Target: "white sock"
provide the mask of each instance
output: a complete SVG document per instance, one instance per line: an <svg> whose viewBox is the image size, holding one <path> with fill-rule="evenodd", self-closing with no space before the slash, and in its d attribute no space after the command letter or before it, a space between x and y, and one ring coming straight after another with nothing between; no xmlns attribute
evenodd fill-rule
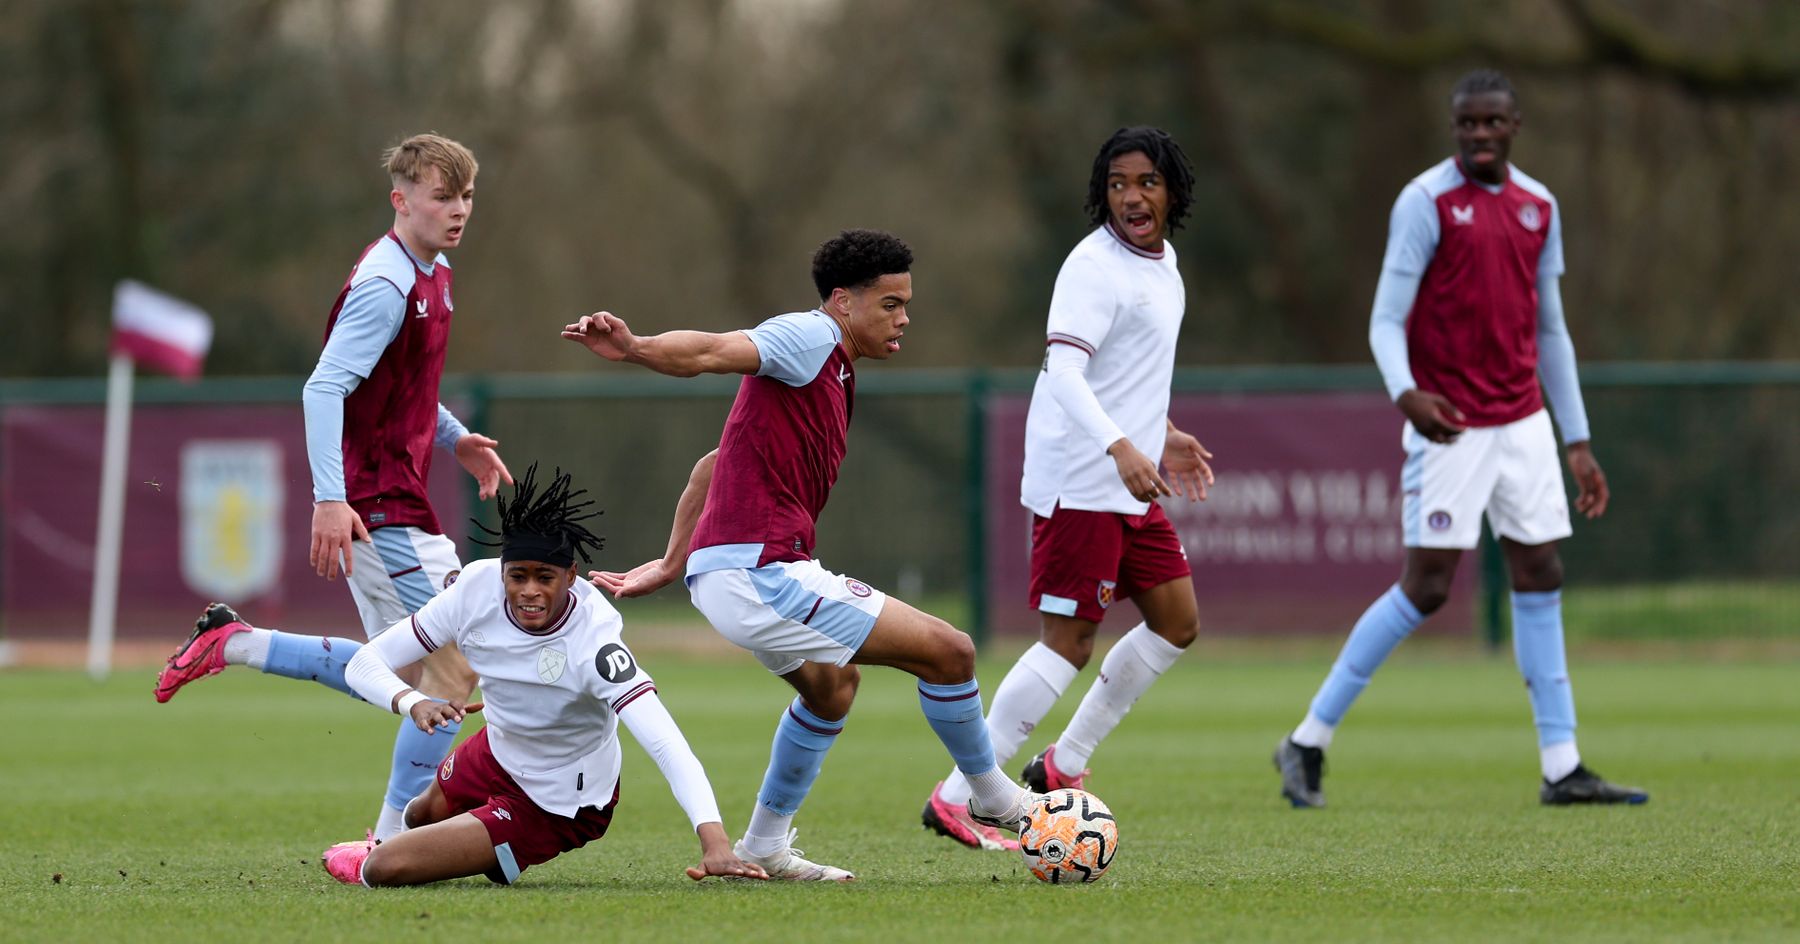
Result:
<svg viewBox="0 0 1800 944"><path fill-rule="evenodd" d="M755 804L743 841L746 851L753 856L766 857L778 854L789 847L793 814L781 814L759 803Z"/></svg>
<svg viewBox="0 0 1800 944"><path fill-rule="evenodd" d="M1336 727L1321 720L1309 710L1306 716L1289 738L1294 744L1304 747L1313 747L1324 749L1329 747Z"/></svg>
<svg viewBox="0 0 1800 944"><path fill-rule="evenodd" d="M1057 768L1065 773L1074 773L1084 769L1097 745L1113 730L1152 683L1174 663L1183 650L1165 640L1141 622L1121 638L1104 657L1098 677L1085 696L1068 726L1056 742Z"/></svg>
<svg viewBox="0 0 1800 944"><path fill-rule="evenodd" d="M997 765L1004 765L1014 757L1023 743L1077 675L1079 669L1039 641L1022 655L995 690L986 718ZM970 784L960 770L954 769L945 779L940 795L945 802L957 806L967 803L971 795Z"/></svg>
<svg viewBox="0 0 1800 944"><path fill-rule="evenodd" d="M378 841L385 842L405 830L404 811L396 808L383 802L374 831L374 838Z"/></svg>
<svg viewBox="0 0 1800 944"><path fill-rule="evenodd" d="M1014 782L997 766L986 772L967 778L973 797L973 805L985 813L999 815L1016 812L1015 807L1025 794L1024 789Z"/></svg>
<svg viewBox="0 0 1800 944"><path fill-rule="evenodd" d="M1546 782L1554 783L1564 778L1580 764L1580 758L1575 742L1572 740L1542 747L1540 753L1542 774Z"/></svg>
<svg viewBox="0 0 1800 944"><path fill-rule="evenodd" d="M226 639L223 650L223 659L227 664L244 665L260 671L265 667L273 636L273 631L267 629L253 628L245 632L233 633Z"/></svg>

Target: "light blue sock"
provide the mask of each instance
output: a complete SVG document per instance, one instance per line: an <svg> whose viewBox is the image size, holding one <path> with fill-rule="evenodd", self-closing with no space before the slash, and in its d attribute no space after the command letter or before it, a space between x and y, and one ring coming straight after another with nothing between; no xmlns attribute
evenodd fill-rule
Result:
<svg viewBox="0 0 1800 944"><path fill-rule="evenodd" d="M262 672L295 679L314 681L360 700L345 680L345 667L362 645L346 638L312 636L273 631Z"/></svg>
<svg viewBox="0 0 1800 944"><path fill-rule="evenodd" d="M758 796L758 804L783 816L791 817L802 804L819 772L826 754L842 730L843 722L824 720L808 710L797 696L783 714L773 740L770 763Z"/></svg>
<svg viewBox="0 0 1800 944"><path fill-rule="evenodd" d="M420 730L410 718L403 718L395 740L391 771L385 801L391 808L403 810L406 804L423 792L430 783L438 767L454 745L460 726L459 722L452 722L429 733Z"/></svg>
<svg viewBox="0 0 1800 944"><path fill-rule="evenodd" d="M1541 747L1573 741L1576 724L1572 690L1568 679L1560 603L1560 590L1545 592L1513 592L1511 598L1515 655L1528 689Z"/></svg>
<svg viewBox="0 0 1800 944"><path fill-rule="evenodd" d="M996 763L987 725L983 717L978 683L974 678L965 682L943 685L935 685L921 681L918 686L921 707L931 727L951 754L958 769L970 777L992 770Z"/></svg>
<svg viewBox="0 0 1800 944"><path fill-rule="evenodd" d="M1387 657L1422 621L1423 616L1396 584L1373 603L1356 623L1339 656L1311 704L1312 714L1329 725L1337 725Z"/></svg>

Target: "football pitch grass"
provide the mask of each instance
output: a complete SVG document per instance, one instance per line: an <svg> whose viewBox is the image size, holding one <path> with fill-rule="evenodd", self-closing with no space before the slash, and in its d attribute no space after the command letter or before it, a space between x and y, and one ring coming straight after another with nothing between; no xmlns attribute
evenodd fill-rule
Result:
<svg viewBox="0 0 1800 944"><path fill-rule="evenodd" d="M1327 762L1327 810L1294 811L1281 800L1268 754L1298 717L1330 660L1330 650L1201 645L1156 686L1097 755L1091 786L1118 814L1123 845L1111 872L1093 887L1040 886L1012 854L971 852L921 829L918 809L949 763L919 713L911 679L888 669L867 669L856 709L797 823L801 849L860 874L852 886L692 883L680 873L699 847L654 765L626 734L623 796L610 835L501 887L474 878L415 890L341 887L317 863L326 844L359 836L372 818L396 719L319 687L235 669L154 705L150 670L123 671L99 686L74 672L18 671L0 674L0 708L11 727L0 751L0 941L760 940L764 941L1277 940L1531 941L1793 940L1800 936L1800 668L1792 653L1727 660L1704 654L1629 660L1613 649L1574 658L1583 752L1605 775L1650 789L1653 802L1638 808L1546 809L1536 803L1536 756L1526 700L1509 655L1479 656L1460 644L1423 645L1396 655L1351 715ZM742 831L786 690L745 656L660 652L640 641L641 656L707 767L731 832ZM1025 749L1033 752L1059 730L1095 671L1091 665ZM980 675L991 692L1007 662L986 659Z"/></svg>

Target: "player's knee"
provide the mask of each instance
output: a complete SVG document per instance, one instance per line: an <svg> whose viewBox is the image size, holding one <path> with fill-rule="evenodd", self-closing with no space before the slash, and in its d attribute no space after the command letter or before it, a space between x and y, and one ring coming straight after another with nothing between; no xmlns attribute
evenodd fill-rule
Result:
<svg viewBox="0 0 1800 944"><path fill-rule="evenodd" d="M826 691L816 713L822 718L834 721L843 719L849 714L860 684L860 670L854 666L845 666L837 676L835 684Z"/></svg>
<svg viewBox="0 0 1800 944"><path fill-rule="evenodd" d="M933 677L921 679L932 684L953 684L973 679L975 672L976 648L973 641L968 635L945 624L933 651Z"/></svg>
<svg viewBox="0 0 1800 944"><path fill-rule="evenodd" d="M1448 599L1450 587L1450 574L1423 574L1410 577L1402 589L1406 597L1417 609L1422 616L1430 615L1443 606Z"/></svg>
<svg viewBox="0 0 1800 944"><path fill-rule="evenodd" d="M1170 644L1182 649L1189 647L1197 638L1200 628L1199 620L1197 616L1192 619L1178 624L1172 627L1152 627L1152 631Z"/></svg>
<svg viewBox="0 0 1800 944"><path fill-rule="evenodd" d="M1083 629L1077 630L1060 629L1054 631L1047 629L1041 637L1041 643L1079 670L1084 668L1091 659L1095 646L1097 625L1088 623Z"/></svg>
<svg viewBox="0 0 1800 944"><path fill-rule="evenodd" d="M438 698L465 700L469 697L478 682L478 677L463 659L459 658L427 665L417 686L425 694Z"/></svg>
<svg viewBox="0 0 1800 944"><path fill-rule="evenodd" d="M382 845L372 850L363 863L362 878L367 885L378 887L383 886L394 886L408 884L405 880L404 855L398 852L392 846Z"/></svg>
<svg viewBox="0 0 1800 944"><path fill-rule="evenodd" d="M1523 592L1546 592L1558 589L1562 586L1564 574L1560 558L1557 554L1547 554L1534 557L1523 564L1514 568L1512 583L1514 591Z"/></svg>
<svg viewBox="0 0 1800 944"><path fill-rule="evenodd" d="M407 828L414 829L442 820L448 816L448 804L435 778L426 790L409 802L404 809L403 818Z"/></svg>

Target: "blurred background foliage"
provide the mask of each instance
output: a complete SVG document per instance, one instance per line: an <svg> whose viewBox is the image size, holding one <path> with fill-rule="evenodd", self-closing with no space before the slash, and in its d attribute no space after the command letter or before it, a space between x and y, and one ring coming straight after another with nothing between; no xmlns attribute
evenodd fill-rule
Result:
<svg viewBox="0 0 1800 944"><path fill-rule="evenodd" d="M103 366L111 284L138 276L203 305L219 320L211 374L306 373L315 361L328 307L358 252L391 222L377 155L404 135L429 128L468 142L482 161L476 215L456 263L459 311L450 370L586 369L586 352L553 341L562 322L604 306L644 329L733 327L812 303L806 263L815 244L845 226L887 227L910 240L919 256L908 366L1032 365L1041 355L1042 318L1057 266L1086 226L1081 208L1092 151L1119 124L1159 123L1182 140L1199 171L1195 212L1176 242L1191 296L1183 364L1367 361L1366 316L1393 197L1408 179L1450 152L1447 89L1463 70L1492 64L1513 76L1526 118L1514 161L1555 190L1567 215L1565 302L1584 359L1800 358L1791 251L1799 243L1800 5L1787 0L1219 0L512 0L0 0L0 312L7 329L0 376L98 375Z"/></svg>

